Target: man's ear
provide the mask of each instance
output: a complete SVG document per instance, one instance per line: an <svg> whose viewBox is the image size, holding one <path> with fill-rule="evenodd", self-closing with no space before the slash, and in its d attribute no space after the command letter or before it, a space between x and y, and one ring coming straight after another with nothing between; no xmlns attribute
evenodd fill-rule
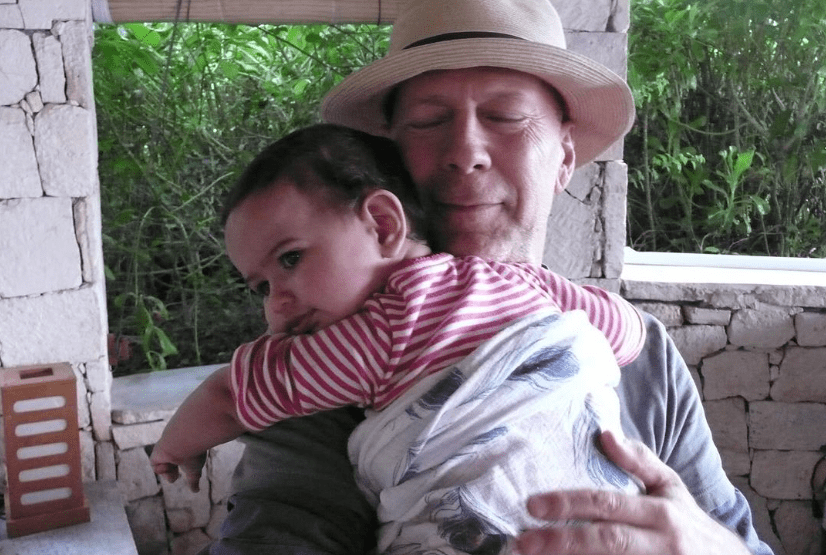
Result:
<svg viewBox="0 0 826 555"><path fill-rule="evenodd" d="M404 246L408 233L408 227L406 217L401 202L396 195L389 191L382 189L377 189L367 194L363 200L360 210L360 216L375 233L383 257L390 258L397 256Z"/></svg>
<svg viewBox="0 0 826 555"><path fill-rule="evenodd" d="M572 136L573 126L573 122L564 122L560 131L561 137L561 145L563 152L563 159L554 183L554 194L561 193L568 185L573 174L576 165L576 161L574 143Z"/></svg>

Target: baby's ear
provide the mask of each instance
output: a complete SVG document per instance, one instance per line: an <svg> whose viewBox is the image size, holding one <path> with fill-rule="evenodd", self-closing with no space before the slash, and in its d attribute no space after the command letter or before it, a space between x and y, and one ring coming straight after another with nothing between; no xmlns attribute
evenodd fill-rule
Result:
<svg viewBox="0 0 826 555"><path fill-rule="evenodd" d="M390 258L397 256L401 251L405 243L408 232L407 220L400 200L392 192L382 189L378 189L368 193L363 200L360 211L360 216L375 233L383 257Z"/></svg>

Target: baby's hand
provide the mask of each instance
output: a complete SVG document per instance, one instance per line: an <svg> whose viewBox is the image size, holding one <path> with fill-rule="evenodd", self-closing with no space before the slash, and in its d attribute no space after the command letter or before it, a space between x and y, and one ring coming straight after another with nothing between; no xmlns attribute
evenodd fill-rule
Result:
<svg viewBox="0 0 826 555"><path fill-rule="evenodd" d="M200 491L199 483L202 475L202 470L206 460L206 453L200 455L189 460L176 462L172 460L172 457L168 456L160 445L156 445L153 449L150 459L151 466L154 472L171 483L176 481L182 472L191 491L196 492Z"/></svg>

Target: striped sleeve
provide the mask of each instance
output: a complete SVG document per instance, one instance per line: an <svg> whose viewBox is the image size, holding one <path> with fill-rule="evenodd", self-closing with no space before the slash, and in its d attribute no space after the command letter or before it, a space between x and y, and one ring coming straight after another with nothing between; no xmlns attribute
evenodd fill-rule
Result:
<svg viewBox="0 0 826 555"><path fill-rule="evenodd" d="M585 311L590 322L605 335L613 351L619 367L625 365L636 359L642 349L646 334L642 316L636 308L620 296L598 287L588 285L580 286L549 270L539 268L540 275L549 291L563 312L580 309Z"/></svg>
<svg viewBox="0 0 826 555"><path fill-rule="evenodd" d="M349 405L367 406L371 403L383 379L390 349L386 334L381 333L374 322L363 313L358 313L311 334L295 336L280 334L263 336L236 349L231 362L231 382L237 416L242 425L252 431L260 431L280 420Z"/></svg>

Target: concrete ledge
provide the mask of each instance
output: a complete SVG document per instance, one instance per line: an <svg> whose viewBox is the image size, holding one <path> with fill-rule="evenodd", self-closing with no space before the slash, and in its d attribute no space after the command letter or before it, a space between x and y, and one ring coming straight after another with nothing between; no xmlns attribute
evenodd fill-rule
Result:
<svg viewBox="0 0 826 555"><path fill-rule="evenodd" d="M137 551L126 516L123 499L115 482L111 481L89 482L84 486L90 508L91 518L90 522L10 539L6 535L6 525L4 520L0 520L0 553L12 555L113 555L137 555Z"/></svg>

